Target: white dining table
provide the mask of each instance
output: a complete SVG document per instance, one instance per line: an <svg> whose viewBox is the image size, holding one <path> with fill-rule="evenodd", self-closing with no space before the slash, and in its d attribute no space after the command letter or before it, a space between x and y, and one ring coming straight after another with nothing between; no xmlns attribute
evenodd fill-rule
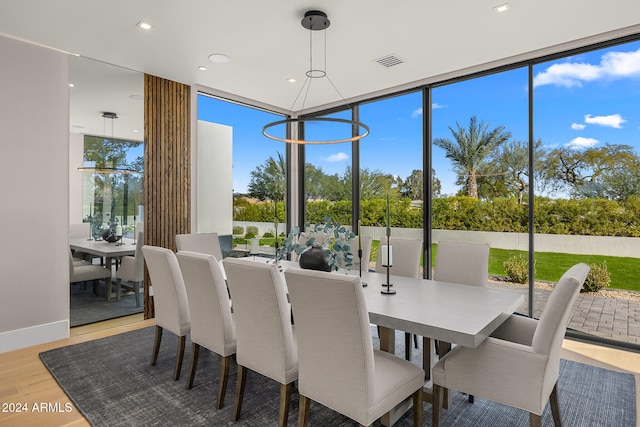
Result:
<svg viewBox="0 0 640 427"><path fill-rule="evenodd" d="M368 271L362 273L361 280L368 285L363 288L368 308L370 322L378 326L380 335L380 349L395 354L395 331L398 330L440 341L445 348L450 343L466 347L477 347L524 303L524 294L520 292L398 276L390 276L391 288L397 292L391 295L381 293L387 280L386 274ZM407 404L398 407L382 419L384 426L392 425L410 406L410 398ZM423 367L429 380L431 365L431 349L423 349ZM282 270L299 266L292 261L281 261ZM425 384L425 401L431 402L430 383ZM359 275L358 271L338 272L334 274ZM447 395L445 404L451 399Z"/></svg>
<svg viewBox="0 0 640 427"><path fill-rule="evenodd" d="M133 239L126 238L122 238L120 242L109 242L102 240L97 241L84 238L70 238L70 249L103 257L105 268L111 272L114 258L131 255L135 255L136 246ZM112 296L111 281L111 276L105 280L105 295L107 300L111 300Z"/></svg>

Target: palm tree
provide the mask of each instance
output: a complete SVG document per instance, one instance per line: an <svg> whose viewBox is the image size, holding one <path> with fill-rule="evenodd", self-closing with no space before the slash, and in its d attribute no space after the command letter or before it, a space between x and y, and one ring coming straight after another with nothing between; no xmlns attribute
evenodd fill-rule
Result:
<svg viewBox="0 0 640 427"><path fill-rule="evenodd" d="M504 130L504 126L499 126L488 132L489 123L483 121L477 122L476 116L471 116L468 129L464 129L456 121L457 131L450 127L449 128L456 142L443 138L438 138L432 143L446 151L446 158L451 159L454 164L454 169L465 182L466 191L468 196L478 198L478 193L476 175L478 170L494 151L511 137L511 133Z"/></svg>

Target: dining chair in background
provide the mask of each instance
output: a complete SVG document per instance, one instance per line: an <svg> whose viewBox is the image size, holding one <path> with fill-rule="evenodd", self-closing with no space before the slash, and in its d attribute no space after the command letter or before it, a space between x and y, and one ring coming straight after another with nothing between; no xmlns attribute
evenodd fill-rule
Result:
<svg viewBox="0 0 640 427"><path fill-rule="evenodd" d="M439 281L473 286L488 287L488 266L489 262L490 246L484 243L454 242L448 241L442 241L437 244L435 265L434 272L434 280ZM429 361L431 354L431 339L427 337L423 337L423 348L426 353L428 350ZM446 343L446 348L441 349L443 353L449 351L451 346L450 343ZM473 403L474 400L473 395L469 395L469 402ZM436 343L436 348L440 354L440 343Z"/></svg>
<svg viewBox="0 0 640 427"><path fill-rule="evenodd" d="M107 286L111 286L111 271L102 266L92 264L88 262L74 259L70 249L69 252L69 258L70 280L70 284L89 281L93 281L93 291L94 295L98 295L98 288L99 280L103 279L105 282L105 290Z"/></svg>
<svg viewBox="0 0 640 427"><path fill-rule="evenodd" d="M409 396L413 396L413 408L414 426L421 426L423 409L422 392L424 381L424 371L417 366L392 354L373 349L368 309L359 277L307 270L289 268L284 272L295 319L299 362L298 387L300 396L298 426L305 427L309 420L311 399L356 421L362 426L369 426Z"/></svg>
<svg viewBox="0 0 640 427"><path fill-rule="evenodd" d="M410 238L393 238L392 236L389 240L392 248L392 265L390 268L390 274L399 276L415 278L420 278L420 262L423 250L422 240ZM377 255L376 262L375 271L379 273L386 273L387 267L383 265L387 261L382 259L382 252L381 247L387 244L387 236L381 238ZM405 332L405 359L410 360L411 356L411 340L412 334ZM417 336L413 335L414 346L418 349L418 343Z"/></svg>
<svg viewBox="0 0 640 427"><path fill-rule="evenodd" d="M253 261L248 259L225 258L223 262L227 277L227 281L233 303L233 310L236 329L236 360L238 365L235 400L232 415L233 422L239 419L247 376L247 368L280 383L280 397L278 427L287 426L288 414L293 383L298 377L298 354L284 280L276 265Z"/></svg>
<svg viewBox="0 0 640 427"><path fill-rule="evenodd" d="M531 426L541 426L541 413L549 400L555 425L561 426L557 392L561 347L569 317L573 309L576 298L589 272L589 265L580 262L564 273L549 296L539 320L513 314L488 338L475 348L457 347L442 357L433 368L433 426L439 426L443 400L443 389L453 389L528 411Z"/></svg>
<svg viewBox="0 0 640 427"><path fill-rule="evenodd" d="M174 381L179 379L186 342L186 336L190 331L190 317L186 291L181 271L175 253L169 249L154 246L144 245L142 250L154 291L153 292L156 326L154 345L152 356L151 365L156 365L163 333L165 329L178 336L178 346L173 377Z"/></svg>
<svg viewBox="0 0 640 427"><path fill-rule="evenodd" d="M186 290L191 321L191 335L192 347L189 371L186 388L191 390L194 380L200 350L200 346L206 348L220 356L220 374L216 409L223 408L232 356L236 353L236 336L230 301L226 285L219 262L213 255L184 251L179 251L176 255L181 269Z"/></svg>
<svg viewBox="0 0 640 427"><path fill-rule="evenodd" d="M120 259L120 266L116 272L116 301L120 301L122 284L122 280L124 280L132 283L132 287L135 297L136 307L140 307L140 285L144 278L144 257L142 253L142 247L144 244L144 235L143 231L138 231L136 243L136 247L134 256L125 256Z"/></svg>
<svg viewBox="0 0 640 427"><path fill-rule="evenodd" d="M362 246L362 271L368 271L369 267L369 263L371 255L372 245L372 237L368 236L357 236L349 241L351 248L351 252L353 256L353 265L350 270L355 270L359 269L360 264L360 260L358 256L359 243L361 240Z"/></svg>
<svg viewBox="0 0 640 427"><path fill-rule="evenodd" d="M82 223L75 223L69 224L69 239L77 238L81 238L88 239L91 237L91 224L88 222L84 222ZM76 260L83 260L92 263L93 259L97 258L101 260L101 265L103 265L102 257L95 255L79 251L75 251L73 255Z"/></svg>
<svg viewBox="0 0 640 427"><path fill-rule="evenodd" d="M212 255L219 261L223 260L223 256L217 232L213 232L211 233L180 234L176 235L176 245L177 251L187 251Z"/></svg>

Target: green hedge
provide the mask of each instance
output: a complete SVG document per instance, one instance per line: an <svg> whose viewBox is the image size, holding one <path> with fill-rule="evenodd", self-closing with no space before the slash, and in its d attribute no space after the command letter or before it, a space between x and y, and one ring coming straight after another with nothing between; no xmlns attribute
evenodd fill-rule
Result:
<svg viewBox="0 0 640 427"><path fill-rule="evenodd" d="M605 236L640 237L640 198L635 197L622 202L603 199L552 199L539 197L535 199L534 210L535 233ZM452 196L434 199L432 203L432 225L434 229L504 232L519 232L526 233L528 229L528 207L517 203L516 198L498 198L490 200L480 200L464 196ZM334 221L344 225L351 225L351 200L334 202L326 201L308 201L306 205L307 221L314 223L322 222L325 215L329 215ZM411 207L409 199L395 199L390 201L391 227L422 228L422 208ZM265 202L251 203L239 197L235 202L234 219L240 221L273 222L274 208L273 202ZM361 200L361 220L363 226L385 226L386 199ZM278 202L278 221L284 224L285 218L284 203Z"/></svg>

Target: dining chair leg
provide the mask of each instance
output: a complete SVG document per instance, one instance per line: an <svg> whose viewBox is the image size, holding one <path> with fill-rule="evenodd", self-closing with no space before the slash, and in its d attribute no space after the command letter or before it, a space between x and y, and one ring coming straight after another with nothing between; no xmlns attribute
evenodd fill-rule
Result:
<svg viewBox="0 0 640 427"><path fill-rule="evenodd" d="M229 372L231 363L232 356L228 356L224 357L221 357L220 374L218 394L216 405L216 409L220 409L223 407L228 381Z"/></svg>
<svg viewBox="0 0 640 427"><path fill-rule="evenodd" d="M440 425L442 408L443 406L443 394L444 389L441 386L434 384L433 388L432 407L432 427L439 427Z"/></svg>
<svg viewBox="0 0 640 427"><path fill-rule="evenodd" d="M541 416L533 413L530 413L530 427L541 427Z"/></svg>
<svg viewBox="0 0 640 427"><path fill-rule="evenodd" d="M561 427L562 424L560 415L558 398L557 389L557 381L550 395L550 405L555 427Z"/></svg>
<svg viewBox="0 0 640 427"><path fill-rule="evenodd" d="M135 296L136 307L140 307L140 282L133 282L133 285Z"/></svg>
<svg viewBox="0 0 640 427"><path fill-rule="evenodd" d="M423 409L423 395L422 397L423 390L421 386L413 395L413 413L414 427L422 427Z"/></svg>
<svg viewBox="0 0 640 427"><path fill-rule="evenodd" d="M116 302L118 302L120 301L121 291L121 280L122 279L118 278L116 280Z"/></svg>
<svg viewBox="0 0 640 427"><path fill-rule="evenodd" d="M405 331L405 360L410 361L411 361L412 346L411 345L411 335L413 334L407 333Z"/></svg>
<svg viewBox="0 0 640 427"><path fill-rule="evenodd" d="M237 370L237 376L235 397L233 410L232 411L232 421L236 421L239 419L246 382L247 376L247 368L241 365L238 365Z"/></svg>
<svg viewBox="0 0 640 427"><path fill-rule="evenodd" d="M288 422L288 415L293 382L288 383L290 384L280 384L280 397L279 412L278 427L286 427Z"/></svg>
<svg viewBox="0 0 640 427"><path fill-rule="evenodd" d="M159 353L160 345L162 338L163 328L159 326L156 325L154 344L154 347L152 355L151 366L155 366L157 362L157 360Z"/></svg>
<svg viewBox="0 0 640 427"><path fill-rule="evenodd" d="M198 359L199 357L200 345L192 342L192 349L190 358L190 362L187 380L186 385L186 389L189 390L192 388L195 375L197 367Z"/></svg>
<svg viewBox="0 0 640 427"><path fill-rule="evenodd" d="M310 411L310 399L303 395L299 395L299 408L298 423L298 427L306 427L308 426Z"/></svg>
<svg viewBox="0 0 640 427"><path fill-rule="evenodd" d="M179 338L176 359L176 365L174 371L174 376L173 378L175 382L179 379L183 360L186 342L186 336L180 336Z"/></svg>

